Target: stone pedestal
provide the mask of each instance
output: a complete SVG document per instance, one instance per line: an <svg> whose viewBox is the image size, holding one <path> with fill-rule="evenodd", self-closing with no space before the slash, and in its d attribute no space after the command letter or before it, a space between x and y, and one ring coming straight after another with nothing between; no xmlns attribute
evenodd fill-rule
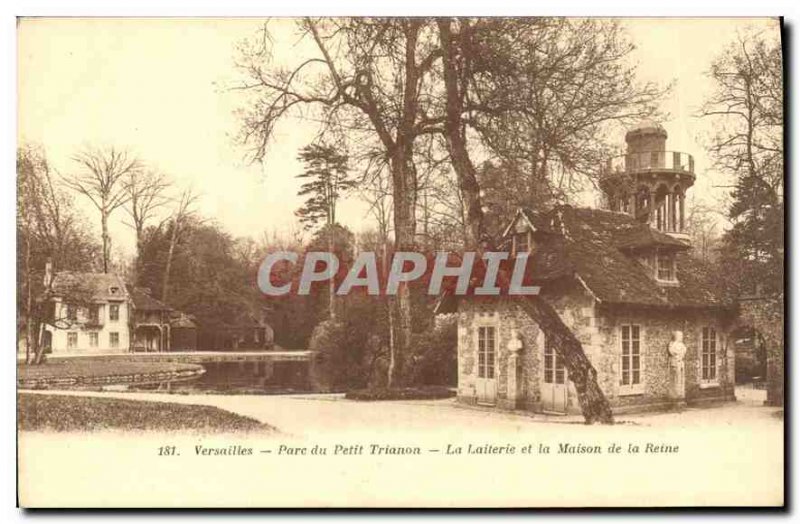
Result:
<svg viewBox="0 0 800 524"><path fill-rule="evenodd" d="M670 358L670 365L671 393L672 398L679 400L685 399L686 392L685 391L685 365L683 361L672 358Z"/></svg>
<svg viewBox="0 0 800 524"><path fill-rule="evenodd" d="M668 349L670 357L670 367L671 395L674 400L684 400L686 395L685 378L685 366L684 359L687 349L683 342L683 334L680 330L673 333L673 339L670 343Z"/></svg>

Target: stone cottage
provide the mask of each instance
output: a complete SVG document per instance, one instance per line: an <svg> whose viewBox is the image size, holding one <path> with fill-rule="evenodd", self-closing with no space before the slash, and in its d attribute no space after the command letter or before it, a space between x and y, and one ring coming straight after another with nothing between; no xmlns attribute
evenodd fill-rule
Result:
<svg viewBox="0 0 800 524"><path fill-rule="evenodd" d="M685 153L665 151L666 132L660 125L646 122L627 132L628 154L609 162L601 182L608 210L561 206L542 214L521 208L503 234L502 244L513 256L529 252L529 270L544 299L549 301L581 342L598 375L598 381L615 412L668 408L682 405L734 399L734 346L728 335L735 325L736 309L716 291L710 270L693 257L685 229L684 196L695 179L693 158ZM580 411L575 390L557 352L541 329L515 303L515 297L485 297L469 296L440 302L439 312L458 311L458 397L461 402L495 405L502 408L561 413Z"/></svg>

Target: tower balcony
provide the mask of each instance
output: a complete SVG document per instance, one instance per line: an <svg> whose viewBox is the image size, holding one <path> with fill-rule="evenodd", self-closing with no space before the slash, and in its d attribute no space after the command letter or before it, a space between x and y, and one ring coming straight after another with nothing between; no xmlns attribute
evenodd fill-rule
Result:
<svg viewBox="0 0 800 524"><path fill-rule="evenodd" d="M608 159L605 167L602 172L602 178L612 177L617 175L643 173L672 173L695 178L694 159L692 155L678 151L662 151L650 151L631 153L613 157Z"/></svg>

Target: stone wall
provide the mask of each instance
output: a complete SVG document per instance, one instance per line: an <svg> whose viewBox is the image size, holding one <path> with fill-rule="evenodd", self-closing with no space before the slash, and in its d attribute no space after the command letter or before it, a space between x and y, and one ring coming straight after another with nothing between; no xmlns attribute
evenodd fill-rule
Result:
<svg viewBox="0 0 800 524"><path fill-rule="evenodd" d="M478 326L495 326L497 334L496 370L497 404L501 407L512 409L522 407L527 399L539 397L539 381L530 381L526 377L538 376L539 354L542 341L539 327L514 306L512 301L506 298L487 297L461 301L458 316L458 400L468 403L477 403L477 348ZM509 346L514 330L518 332L522 342L522 349L518 352L517 370L509 370ZM514 399L514 394L509 392L509 373L515 373L518 379L516 389L519 400Z"/></svg>
<svg viewBox="0 0 800 524"><path fill-rule="evenodd" d="M530 317L515 304L513 298L475 297L463 301L459 303L458 339L458 399L464 402L476 403L477 355L477 331L479 325L495 325L498 334L497 375L497 406L505 408L523 408L534 411L541 410L542 355L544 344L544 334ZM595 356L599 359L602 354L596 327L594 300L580 288L573 286L573 292L561 295L552 301L567 325L575 332L591 359ZM509 368L509 343L515 330L523 342L518 357L517 399L509 398ZM570 411L580 411L574 387L570 384L568 390L568 406Z"/></svg>
<svg viewBox="0 0 800 524"><path fill-rule="evenodd" d="M615 411L668 408L677 405L672 397L668 347L674 331L683 331L687 352L685 358L686 402L691 403L714 400L732 400L734 383L734 347L727 334L731 327L730 319L712 311L672 311L660 308L626 308L598 304L589 292L577 282L551 292L547 298L579 340L598 374L598 382ZM477 330L479 325L493 325L497 328L498 343L496 361L497 405L502 408L522 408L534 411L541 411L540 385L542 381L541 362L545 336L530 318L514 304L514 298L487 298L462 299L459 306L458 350L458 399L464 402L476 403L477 353ZM640 325L643 387L641 393L631 394L620 389L621 345L621 328L624 323ZM701 333L704 326L714 327L717 331L718 379L717 384L700 384L700 361ZM509 343L515 329L523 341L519 355L517 397L509 393ZM574 387L570 382L568 390L567 411L574 413L580 412Z"/></svg>
<svg viewBox="0 0 800 524"><path fill-rule="evenodd" d="M623 308L611 306L602 306L597 310L606 364L604 370L612 379L602 385L613 407L624 407L640 404L667 405L672 402L668 347L674 331L682 331L687 351L684 359L685 371L686 401L690 403L705 400L733 400L735 348L727 335L730 325L727 318L718 312L708 311L672 311L663 309ZM621 352L621 327L625 324L636 324L640 326L641 347L643 360L643 394L624 394L619 385L618 374L620 370ZM700 358L702 327L713 327L717 333L717 374L718 380L716 384L701 384Z"/></svg>

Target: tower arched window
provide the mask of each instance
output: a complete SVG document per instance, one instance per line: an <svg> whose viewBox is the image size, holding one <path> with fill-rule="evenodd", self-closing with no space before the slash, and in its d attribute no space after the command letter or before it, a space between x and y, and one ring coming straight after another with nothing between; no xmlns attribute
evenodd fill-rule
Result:
<svg viewBox="0 0 800 524"><path fill-rule="evenodd" d="M651 195L649 189L645 186L640 186L636 193L635 204L635 218L645 222L649 221L651 212Z"/></svg>
<svg viewBox="0 0 800 524"><path fill-rule="evenodd" d="M666 186L662 184L658 188L655 195L655 215L654 219L656 228L660 231L667 231L668 227L669 191Z"/></svg>
<svg viewBox="0 0 800 524"><path fill-rule="evenodd" d="M619 211L627 214L631 214L630 203L630 196L626 193L622 193L619 200L619 207L620 205Z"/></svg>
<svg viewBox="0 0 800 524"><path fill-rule="evenodd" d="M683 228L683 221L682 217L683 207L683 193L680 185L676 185L673 189L672 194L670 225L670 230L674 232L682 232Z"/></svg>

